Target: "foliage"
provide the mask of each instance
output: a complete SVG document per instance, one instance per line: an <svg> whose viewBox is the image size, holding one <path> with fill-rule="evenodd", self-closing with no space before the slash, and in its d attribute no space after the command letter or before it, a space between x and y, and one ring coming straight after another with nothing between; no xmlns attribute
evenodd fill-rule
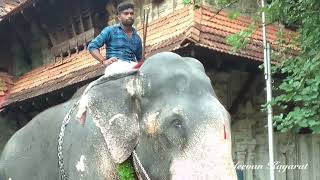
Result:
<svg viewBox="0 0 320 180"><path fill-rule="evenodd" d="M299 36L291 37L289 42L284 31L280 29L278 35L278 45L280 48L277 53L273 54L273 61L281 59L281 63L273 68L273 75L279 76L280 74L283 77L279 86L274 89L277 95L271 103L277 111L274 117L274 124L276 128L282 132L287 132L289 131L298 132L303 128L307 128L318 134L320 133L320 18L319 14L320 10L320 0L274 0L265 8L259 10L260 14L262 11L266 12L267 20L267 24L275 22L279 22L287 26L295 29ZM226 41L233 46L233 50L238 50L246 47L253 33L257 27L257 22L255 22L248 28L226 38ZM290 47L299 47L299 54L295 56L290 55ZM223 3L227 0L219 0Z"/></svg>
<svg viewBox="0 0 320 180"><path fill-rule="evenodd" d="M233 11L228 14L228 18L233 20L237 19L240 15L240 12L238 11Z"/></svg>
<svg viewBox="0 0 320 180"><path fill-rule="evenodd" d="M274 73L280 73L285 75L285 77L279 86L275 89L282 94L274 98L274 105L282 110L274 117L274 123L278 130L285 132L292 130L295 132L299 132L301 128L310 128L315 133L320 134L320 18L319 14L320 6L320 1L316 0L299 0L295 1L287 0L273 0L267 11L270 21L278 21L290 26L297 28L299 36L295 38L293 42L295 45L299 44L300 51L299 55L291 57L283 56L284 60L278 67L274 68Z"/></svg>
<svg viewBox="0 0 320 180"><path fill-rule="evenodd" d="M299 36L292 36L288 39L282 28L279 28L277 44L279 48L276 52L272 54L272 60L278 62L277 66L272 67L273 71L273 75L281 75L284 77L279 86L274 89L277 95L271 103L277 111L274 117L274 124L276 128L282 132L292 131L297 133L303 128L309 128L314 133L320 134L320 18L319 14L320 10L320 0L268 0L269 4L265 8L261 8L257 12L253 19L253 23L246 28L237 33L231 35L226 38L226 42L233 46L232 51L237 51L246 47L250 41L253 33L260 27L261 22L258 21L257 17L261 17L261 12L266 12L267 24L278 22L290 27L295 28ZM240 0L213 0L216 5L222 9L228 7ZM240 14L235 11L229 14L230 19L236 19ZM299 54L294 56L290 55L293 47L299 48ZM185 5L192 4L195 6L195 0L183 0Z"/></svg>
<svg viewBox="0 0 320 180"><path fill-rule="evenodd" d="M192 0L183 0L183 4L186 5L192 4Z"/></svg>
<svg viewBox="0 0 320 180"><path fill-rule="evenodd" d="M246 47L250 41L253 33L256 29L256 25L255 24L251 24L248 28L244 29L237 33L231 35L226 38L226 42L231 45L232 45L232 51L234 51L234 52L240 49L242 49Z"/></svg>
<svg viewBox="0 0 320 180"><path fill-rule="evenodd" d="M200 3L202 3L200 1L202 0L184 0L182 1L184 5L193 5L194 8L196 8L200 7Z"/></svg>
<svg viewBox="0 0 320 180"><path fill-rule="evenodd" d="M126 160L126 161L119 165L118 165L117 169L118 175L120 180L135 180L135 176L134 174L135 172L133 167L129 160Z"/></svg>

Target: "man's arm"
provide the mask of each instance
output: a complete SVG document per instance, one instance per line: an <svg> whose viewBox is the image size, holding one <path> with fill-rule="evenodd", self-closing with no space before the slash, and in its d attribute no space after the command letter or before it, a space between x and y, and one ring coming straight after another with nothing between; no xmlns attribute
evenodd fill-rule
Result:
<svg viewBox="0 0 320 180"><path fill-rule="evenodd" d="M89 49L89 51L92 56L102 64L107 65L109 65L114 62L118 60L117 59L113 57L114 58L110 58L107 60L101 55L99 50L98 49L94 49L90 51Z"/></svg>
<svg viewBox="0 0 320 180"><path fill-rule="evenodd" d="M93 57L94 58L100 62L102 64L104 63L102 62L106 59L99 53L101 52L97 49L93 49L88 51L90 52L90 53Z"/></svg>
<svg viewBox="0 0 320 180"><path fill-rule="evenodd" d="M109 65L113 62L116 61L116 58L111 58L107 60L102 56L99 50L104 44L106 42L110 41L111 37L110 36L110 27L107 27L103 29L100 34L89 43L88 48L88 49L90 53L93 57L93 58L97 60L102 64Z"/></svg>

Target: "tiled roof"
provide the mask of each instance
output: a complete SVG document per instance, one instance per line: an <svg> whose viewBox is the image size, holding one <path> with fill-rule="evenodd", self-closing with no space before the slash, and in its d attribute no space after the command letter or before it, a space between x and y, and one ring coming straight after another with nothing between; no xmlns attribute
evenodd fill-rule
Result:
<svg viewBox="0 0 320 180"><path fill-rule="evenodd" d="M33 1L31 0L0 0L0 21L1 21L6 18L10 16L10 15L15 13L21 10L27 6L31 4L32 4Z"/></svg>
<svg viewBox="0 0 320 180"><path fill-rule="evenodd" d="M262 34L262 28L257 29L253 34L253 36L247 48L236 53L231 52L231 46L227 44L225 38L230 35L238 32L250 26L252 20L244 17L240 17L234 20L230 19L225 11L220 11L218 14L206 7L202 7L193 11L191 7L187 7L175 12L169 16L150 23L148 27L147 48L146 52L150 55L160 51L177 49L187 43L192 43L198 46L200 46L225 53L232 54L254 60L263 61ZM276 40L279 29L278 27L269 25L267 28L267 39L275 51L276 49ZM289 37L296 32L285 29L286 37Z"/></svg>
<svg viewBox="0 0 320 180"><path fill-rule="evenodd" d="M95 61L87 51L82 51L78 54L74 54L67 58L60 60L55 63L35 69L25 74L18 79L14 82L14 86L10 90L10 95L2 105L5 106L13 102L21 101L43 94L83 81L102 75L104 67L97 62L99 61Z"/></svg>
<svg viewBox="0 0 320 180"><path fill-rule="evenodd" d="M2 104L9 94L8 91L13 85L14 84L12 80L13 77L9 75L10 74L4 72L0 72L0 104Z"/></svg>
<svg viewBox="0 0 320 180"><path fill-rule="evenodd" d="M181 43L185 38L186 30L192 26L192 12L189 7L187 7L178 10L164 17L154 21L148 24L148 28L146 46L146 54L150 56L152 54L156 53L158 49L165 50L173 50L180 47ZM142 30L140 29L138 33L142 35Z"/></svg>
<svg viewBox="0 0 320 180"><path fill-rule="evenodd" d="M218 51L225 53L230 53L231 46L225 42L225 37L249 26L251 20L241 17L235 20L230 20L223 11L218 14L204 7L198 9L194 11L191 7L185 7L173 13L152 22L148 25L148 29L146 47L146 57L161 51L172 51L183 47L191 43L195 45ZM77 54L74 54L70 57L52 64L35 69L20 77L14 84L10 92L10 96L2 106L5 106L13 102L20 101L43 94L62 88L66 86L98 76L103 73L103 67L96 62L87 51L82 51ZM248 48L239 52L235 55L258 61L263 61L262 39L261 30L254 33L253 39L250 43ZM273 26L268 26L267 30L268 34L268 41L274 45L276 40L277 27ZM139 33L142 38L142 28L137 28ZM288 31L286 33L293 33Z"/></svg>

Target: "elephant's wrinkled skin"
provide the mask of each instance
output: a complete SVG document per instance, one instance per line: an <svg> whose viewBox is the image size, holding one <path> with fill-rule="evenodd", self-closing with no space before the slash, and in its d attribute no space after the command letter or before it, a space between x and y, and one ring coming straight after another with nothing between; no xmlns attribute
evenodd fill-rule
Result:
<svg viewBox="0 0 320 180"><path fill-rule="evenodd" d="M69 179L73 180L78 179L96 180L117 179L115 168L115 164L122 162L130 155L134 148L142 164L152 180L178 179L183 180L193 179L224 180L236 180L235 172L231 156L231 143L229 119L228 113L215 96L214 91L201 63L193 58L185 58L173 53L166 52L154 55L145 62L138 73L106 82L104 77L99 79L86 95L89 107L85 125L81 125L75 119L73 114L70 122L66 128L63 146L65 168ZM68 110L78 99L74 98L66 103L51 108L38 115L28 124L14 135L9 141L2 154L0 165L0 179L25 180L54 180L59 179L57 152L57 141L61 123Z"/></svg>

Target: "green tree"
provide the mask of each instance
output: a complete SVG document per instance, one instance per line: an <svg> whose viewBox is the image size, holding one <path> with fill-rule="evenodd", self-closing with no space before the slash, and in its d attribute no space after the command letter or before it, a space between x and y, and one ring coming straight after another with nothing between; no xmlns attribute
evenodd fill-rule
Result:
<svg viewBox="0 0 320 180"><path fill-rule="evenodd" d="M274 119L274 126L282 132L292 131L293 132L298 132L303 128L308 128L314 133L320 134L320 13L320 0L270 0L268 5L263 9L261 8L257 13L266 12L267 18L267 24L278 22L282 23L287 27L294 28L298 35L290 38L290 42L286 41L284 31L280 29L278 39L278 44L281 49L274 55L281 59L280 63L273 67L273 75L282 75L280 85L273 90L279 95L274 97L272 104L276 109ZM260 22L256 21L248 28L243 30L226 38L227 43L231 44L235 51L245 47L250 40L252 33L258 27ZM217 0L222 8L235 1L229 0ZM298 54L293 56L289 54L291 47L297 47ZM255 17L262 17L260 15Z"/></svg>
<svg viewBox="0 0 320 180"><path fill-rule="evenodd" d="M320 10L320 0L273 0L266 11L271 22L278 21L283 23L288 26L295 27L299 35L295 40L296 44L298 44L300 51L297 56L289 57L284 56L282 63L274 69L274 73L280 73L285 75L280 85L276 90L280 92L280 95L275 97L274 101L274 105L282 110L274 119L274 123L277 128L283 132L290 130L297 132L302 128L310 128L313 133L320 134L320 18L319 14Z"/></svg>

